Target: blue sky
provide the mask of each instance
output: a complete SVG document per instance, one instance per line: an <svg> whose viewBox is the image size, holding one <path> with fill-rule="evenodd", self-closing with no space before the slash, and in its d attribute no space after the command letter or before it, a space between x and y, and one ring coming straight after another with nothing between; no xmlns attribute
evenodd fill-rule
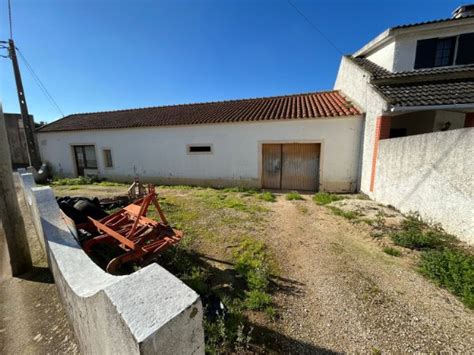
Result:
<svg viewBox="0 0 474 355"><path fill-rule="evenodd" d="M73 113L266 96L325 90L332 89L341 55L329 44L284 0L126 0L12 0L14 36L17 45L66 115ZM406 1L291 0L344 53L352 53L385 29L395 25L449 17L452 10L461 2L448 0ZM38 87L24 64L20 61L25 90L30 112L35 116L35 121L52 121L61 117L49 102ZM5 112L19 112L10 60L0 58L1 96ZM8 39L7 0L0 0L0 40Z"/></svg>

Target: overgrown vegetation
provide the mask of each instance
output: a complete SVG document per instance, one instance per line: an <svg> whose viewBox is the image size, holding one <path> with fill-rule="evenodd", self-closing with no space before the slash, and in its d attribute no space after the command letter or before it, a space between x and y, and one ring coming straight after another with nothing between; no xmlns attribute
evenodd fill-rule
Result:
<svg viewBox="0 0 474 355"><path fill-rule="evenodd" d="M385 247L383 250L386 254L397 257L400 256L401 256L401 252L399 250L392 247Z"/></svg>
<svg viewBox="0 0 474 355"><path fill-rule="evenodd" d="M419 250L428 249L438 249L447 246L455 241L454 237L445 233L440 230L429 228L419 219L413 216L411 216L402 222L401 230L391 233L390 237L395 244L406 248Z"/></svg>
<svg viewBox="0 0 474 355"><path fill-rule="evenodd" d="M286 194L286 199L289 200L304 200L304 199L298 192L294 191L293 191Z"/></svg>
<svg viewBox="0 0 474 355"><path fill-rule="evenodd" d="M342 196L325 192L318 192L313 196L313 200L316 204L321 205L326 205L332 202L338 201L344 199Z"/></svg>
<svg viewBox="0 0 474 355"><path fill-rule="evenodd" d="M206 341L206 352L210 354L249 352L256 345L254 337L262 338L262 334L255 334L248 318L256 312L262 312L270 319L276 318L276 311L273 305L270 273L276 272L270 254L264 243L257 240L256 235L263 227L262 220L267 210L262 204L261 193L254 193L248 190L213 189L201 188L199 189L184 189L178 193L159 192L161 206L172 225L184 231L185 237L177 246L166 251L160 258L159 263L200 294L205 306L204 322ZM224 310L216 308L216 299L225 306Z"/></svg>
<svg viewBox="0 0 474 355"><path fill-rule="evenodd" d="M421 255L420 268L421 273L434 281L438 285L447 289L460 298L469 308L474 309L474 256L461 250L451 249L445 249L443 250L436 250L425 252Z"/></svg>
<svg viewBox="0 0 474 355"><path fill-rule="evenodd" d="M396 245L415 250L421 250L421 257L418 266L421 273L432 280L438 285L447 289L462 300L469 308L474 309L474 255L468 250L462 249L455 237L446 233L439 228L427 226L418 216L409 216L401 225L400 229L390 233L390 237Z"/></svg>

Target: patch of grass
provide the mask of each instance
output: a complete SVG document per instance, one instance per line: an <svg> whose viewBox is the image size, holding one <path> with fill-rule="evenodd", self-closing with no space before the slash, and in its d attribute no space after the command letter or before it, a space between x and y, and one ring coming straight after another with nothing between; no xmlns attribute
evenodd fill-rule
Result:
<svg viewBox="0 0 474 355"><path fill-rule="evenodd" d="M420 268L420 272L432 280L438 285L447 289L455 295L461 298L467 307L474 309L474 256L462 251L453 249L453 250L446 249L444 250L436 250L425 252L421 255Z"/></svg>
<svg viewBox="0 0 474 355"><path fill-rule="evenodd" d="M237 194L233 193L223 193L219 191L212 189L208 189L201 191L197 192L196 195L199 199L207 208L218 209L229 208L251 213L256 212L262 212L267 210L263 207L258 205L254 202L245 199Z"/></svg>
<svg viewBox="0 0 474 355"><path fill-rule="evenodd" d="M323 192L318 192L313 196L313 200L316 204L321 205L326 205L332 202L338 201L344 199L344 197L334 194Z"/></svg>
<svg viewBox="0 0 474 355"><path fill-rule="evenodd" d="M385 247L383 250L386 254L397 257L401 256L401 252L399 250L392 247Z"/></svg>
<svg viewBox="0 0 474 355"><path fill-rule="evenodd" d="M244 187L242 186L237 186L239 187L235 187L225 188L221 190L224 192L233 192L251 194L255 194L259 193L259 190L255 188Z"/></svg>
<svg viewBox="0 0 474 355"><path fill-rule="evenodd" d="M304 199L298 192L294 191L291 192L286 194L286 199L289 200L304 200Z"/></svg>
<svg viewBox="0 0 474 355"><path fill-rule="evenodd" d="M360 213L353 211L345 211L339 208L332 206L328 206L332 212L336 215L343 217L351 221L357 221L358 219L361 215Z"/></svg>
<svg viewBox="0 0 474 355"><path fill-rule="evenodd" d="M418 250L431 249L439 249L448 245L454 242L455 238L439 230L434 230L428 227L420 220L415 217L409 217L401 224L401 230L391 233L390 236L392 240L395 244L406 248Z"/></svg>
<svg viewBox="0 0 474 355"><path fill-rule="evenodd" d="M51 185L55 186L59 186L72 185L72 186L77 185L87 185L91 184L95 181L94 180L88 177L84 177L80 176L81 177L73 178L53 178Z"/></svg>
<svg viewBox="0 0 474 355"><path fill-rule="evenodd" d="M301 213L304 214L308 214L309 211L306 205L302 204L297 204L299 205L296 205L297 210Z"/></svg>
<svg viewBox="0 0 474 355"><path fill-rule="evenodd" d="M259 290L252 290L250 291L246 291L245 305L247 309L254 310L264 310L271 305L272 301L272 298L267 292Z"/></svg>
<svg viewBox="0 0 474 355"><path fill-rule="evenodd" d="M189 273L185 273L185 274L181 276L181 280L185 283L191 288L201 295L206 293L208 287L207 283L207 279L208 275L204 269L196 266L194 266L190 269Z"/></svg>
<svg viewBox="0 0 474 355"><path fill-rule="evenodd" d="M275 196L272 192L267 191L258 195L258 198L267 202L274 202L276 201L276 197Z"/></svg>
<svg viewBox="0 0 474 355"><path fill-rule="evenodd" d="M128 185L125 183L116 182L108 181L102 181L95 184L97 185L106 187L121 186Z"/></svg>

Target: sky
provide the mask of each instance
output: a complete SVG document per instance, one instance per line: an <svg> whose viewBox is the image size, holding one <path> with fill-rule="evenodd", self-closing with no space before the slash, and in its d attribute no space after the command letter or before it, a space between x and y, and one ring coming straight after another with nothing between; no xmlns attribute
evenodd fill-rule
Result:
<svg viewBox="0 0 474 355"><path fill-rule="evenodd" d="M334 45L329 43L285 0L37 0L12 0L13 37L17 46L65 114L235 99L332 90L342 54L351 54L387 28L397 25L450 17L452 10L463 3L449 0L360 1L338 0L290 0ZM20 57L20 66L28 106L36 121L53 121L63 116L47 99ZM1 101L5 112L20 112L10 59L0 58ZM7 0L0 0L0 41L9 39Z"/></svg>

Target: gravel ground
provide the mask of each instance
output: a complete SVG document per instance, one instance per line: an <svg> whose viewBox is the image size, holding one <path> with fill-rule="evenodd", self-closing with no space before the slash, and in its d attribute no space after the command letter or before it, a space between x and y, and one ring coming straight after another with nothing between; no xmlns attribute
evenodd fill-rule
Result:
<svg viewBox="0 0 474 355"><path fill-rule="evenodd" d="M341 217L335 215L327 208L315 205L308 196L306 201L287 201L281 196L273 206L273 217L268 229L266 241L275 252L282 267L281 276L289 281L283 281L276 297L281 310L281 319L270 327L296 340L297 349L294 340L286 351L293 353L336 352L447 352L468 353L474 350L474 313L447 291L439 288L414 271L414 261L411 256L397 258L384 254L380 247L370 236L370 227L363 223L354 224Z"/></svg>

